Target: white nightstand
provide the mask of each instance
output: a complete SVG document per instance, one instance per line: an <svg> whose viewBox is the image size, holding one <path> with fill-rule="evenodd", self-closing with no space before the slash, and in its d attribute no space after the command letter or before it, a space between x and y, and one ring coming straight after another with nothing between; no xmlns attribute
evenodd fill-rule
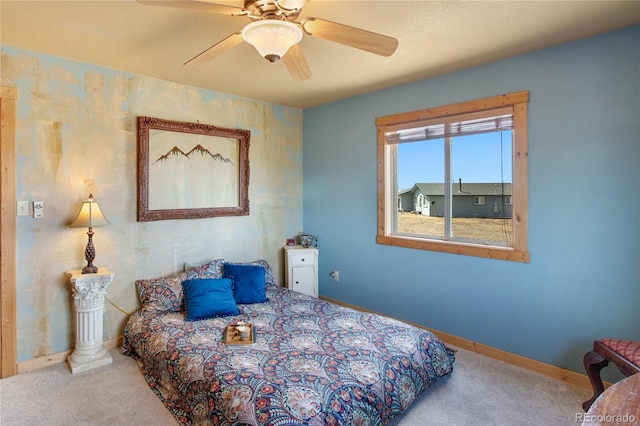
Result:
<svg viewBox="0 0 640 426"><path fill-rule="evenodd" d="M99 268L97 273L83 275L81 270L69 271L65 273L70 279L76 314L76 343L74 351L66 358L72 373L77 373L112 363L112 357L104 347L103 332L104 301L106 290L113 280L114 274L105 268Z"/></svg>
<svg viewBox="0 0 640 426"><path fill-rule="evenodd" d="M300 246L285 246L285 260L286 284L289 289L303 293L314 297L318 297L318 249L313 247L307 248Z"/></svg>

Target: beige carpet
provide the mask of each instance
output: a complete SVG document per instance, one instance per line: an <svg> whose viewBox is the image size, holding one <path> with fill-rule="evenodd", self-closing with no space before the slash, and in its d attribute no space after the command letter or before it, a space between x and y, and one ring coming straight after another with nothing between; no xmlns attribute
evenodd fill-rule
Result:
<svg viewBox="0 0 640 426"><path fill-rule="evenodd" d="M580 404L591 396L590 390L575 386L458 348L453 373L423 394L404 415L394 420L391 426L460 425L534 425L538 426L576 424L576 413L583 413ZM72 375L64 363L0 380L0 425L176 425L174 418L149 388L134 360L120 354L119 350L111 350L114 364Z"/></svg>

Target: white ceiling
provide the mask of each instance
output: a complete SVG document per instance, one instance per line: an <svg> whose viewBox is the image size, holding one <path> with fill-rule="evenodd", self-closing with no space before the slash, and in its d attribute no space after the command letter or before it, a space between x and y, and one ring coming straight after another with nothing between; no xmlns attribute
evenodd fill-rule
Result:
<svg viewBox="0 0 640 426"><path fill-rule="evenodd" d="M306 35L300 45L313 74L309 80L299 82L291 79L282 61L271 64L261 57L252 46L243 43L199 67L183 67L185 61L251 22L245 17L236 17L186 9L138 4L134 0L49 1L0 0L0 43L6 45L227 93L294 107L306 108L504 58L640 23L640 1L363 1L312 0L304 7L300 18L312 16L392 36L399 40L399 47L391 57L383 57ZM244 1L209 1L241 7Z"/></svg>

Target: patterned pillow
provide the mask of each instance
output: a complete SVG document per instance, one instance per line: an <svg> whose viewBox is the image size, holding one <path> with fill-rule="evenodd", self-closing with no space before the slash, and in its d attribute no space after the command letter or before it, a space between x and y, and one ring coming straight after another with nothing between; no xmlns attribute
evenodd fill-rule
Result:
<svg viewBox="0 0 640 426"><path fill-rule="evenodd" d="M214 279L223 277L223 271L224 259L217 259L200 266L194 268L187 272L188 274L188 279Z"/></svg>
<svg viewBox="0 0 640 426"><path fill-rule="evenodd" d="M187 272L182 272L169 275L159 278L144 280L137 280L136 285L143 309L156 312L185 312L185 303L182 284L186 279L209 278L218 278L222 277L222 267L224 263L224 259L217 259L194 268Z"/></svg>
<svg viewBox="0 0 640 426"><path fill-rule="evenodd" d="M244 263L233 263L227 262L228 264L235 265L257 265L262 266L265 270L265 287L274 287L275 283L273 271L272 269L266 260L261 259L252 262ZM224 264L223 261L221 269L221 277L222 275L222 268Z"/></svg>
<svg viewBox="0 0 640 426"><path fill-rule="evenodd" d="M143 310L158 312L179 312L184 310L182 283L187 277L187 272L182 272L159 278L144 280L137 280L136 285L142 306Z"/></svg>

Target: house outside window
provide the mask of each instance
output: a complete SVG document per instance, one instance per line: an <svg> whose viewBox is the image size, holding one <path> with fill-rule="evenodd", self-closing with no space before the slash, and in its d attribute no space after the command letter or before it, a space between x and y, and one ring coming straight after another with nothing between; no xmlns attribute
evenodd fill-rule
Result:
<svg viewBox="0 0 640 426"><path fill-rule="evenodd" d="M404 247L524 262L529 262L527 235L527 115L528 92L518 92L473 101L382 117L376 120L378 131L378 243ZM497 174L488 175L491 180L474 182L477 163ZM484 152L492 152L495 158L483 162ZM411 168L414 163L423 165Z"/></svg>

